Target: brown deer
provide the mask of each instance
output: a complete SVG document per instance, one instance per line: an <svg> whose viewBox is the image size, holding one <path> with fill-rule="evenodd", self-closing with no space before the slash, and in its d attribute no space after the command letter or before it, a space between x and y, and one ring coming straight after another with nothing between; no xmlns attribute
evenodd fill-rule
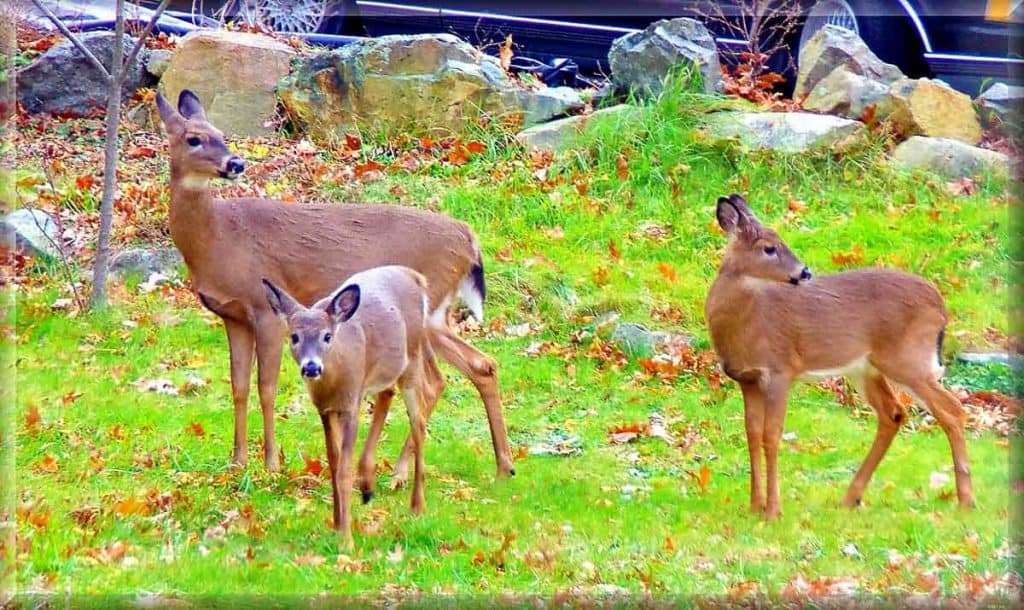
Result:
<svg viewBox="0 0 1024 610"><path fill-rule="evenodd" d="M268 279L263 279L268 303L273 312L285 321L290 333L291 351L323 424L332 484L334 528L342 531L346 545L352 544L350 524L351 461L357 434L360 402L367 393L377 394L372 424L358 465L364 504L373 496L374 452L387 412L394 385L401 389L410 421L410 435L415 466L411 500L412 513L419 515L424 511L423 478L423 444L425 425L422 415L433 408L425 402L438 398L425 390L427 371L433 358L428 337L429 298L424 277L414 270L399 266L382 266L355 274L333 293L307 308Z"/></svg>
<svg viewBox="0 0 1024 610"><path fill-rule="evenodd" d="M203 301L223 320L229 344L232 392L235 411L234 462L240 465L247 461L246 418L254 351L258 374L258 390L263 419L264 455L268 470L279 469L274 430L274 407L283 343L284 325L269 307L259 278L266 277L292 294L298 302L309 304L327 294L353 274L377 266L400 263L426 276L430 310L429 339L434 351L468 377L476 387L486 408L499 477L514 474L502 411L496 362L460 339L447 324L448 310L460 297L480 320L485 292L482 261L477 240L469 225L437 213L391 205L286 204L273 199L213 199L209 185L214 178L236 179L244 170L244 161L229 150L221 132L207 121L200 101L190 90L181 91L176 110L159 94L157 106L169 140L171 181L170 233L188 268L196 290L209 297ZM436 367L428 369L427 392L431 397L441 393L445 381Z"/></svg>
<svg viewBox="0 0 1024 610"><path fill-rule="evenodd" d="M940 384L942 339L948 318L941 294L923 278L901 271L875 268L842 272L814 279L775 231L760 224L743 198L735 194L717 200L717 221L729 238L725 255L706 300L705 311L713 345L725 374L737 381L742 389L750 464L751 509L773 519L781 515L777 476L777 460L789 388L794 381L845 375L877 413L878 427L871 449L847 491L842 504L851 507L861 504L863 491L907 415L893 384L906 389L917 401L926 405L945 433L951 445L959 504L968 508L975 505L964 434L964 412L958 399ZM762 488L761 453L763 448L766 463L767 499Z"/></svg>

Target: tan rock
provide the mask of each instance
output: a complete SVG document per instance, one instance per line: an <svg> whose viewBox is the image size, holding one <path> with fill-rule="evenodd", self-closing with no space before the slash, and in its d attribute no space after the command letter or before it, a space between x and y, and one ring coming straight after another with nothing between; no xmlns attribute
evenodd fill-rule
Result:
<svg viewBox="0 0 1024 610"><path fill-rule="evenodd" d="M220 30L198 30L182 38L161 79L159 89L168 99L176 99L181 89L190 89L200 97L210 121L229 135L255 136L269 134L274 129L264 125L275 117L277 104L275 92L278 81L288 74L295 51L286 44L264 35Z"/></svg>
<svg viewBox="0 0 1024 610"><path fill-rule="evenodd" d="M895 65L886 63L878 58L857 34L843 28L827 25L811 37L799 54L799 70L794 92L795 99L808 94L819 82L840 66L844 67L850 72L885 85L891 84L904 76Z"/></svg>
<svg viewBox="0 0 1024 610"><path fill-rule="evenodd" d="M886 118L900 133L906 136L917 135L955 139L974 145L981 141L982 132L978 115L970 97L953 89L940 81L924 78L920 79L902 79L891 86L889 94L878 106L878 116Z"/></svg>

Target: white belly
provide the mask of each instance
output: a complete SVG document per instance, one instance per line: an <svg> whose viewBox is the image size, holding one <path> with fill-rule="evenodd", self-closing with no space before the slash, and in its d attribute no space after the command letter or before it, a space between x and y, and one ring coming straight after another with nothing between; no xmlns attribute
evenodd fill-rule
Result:
<svg viewBox="0 0 1024 610"><path fill-rule="evenodd" d="M805 371L799 375L798 380L808 382L815 382L832 377L848 377L855 380L863 379L873 368L867 358L866 354L838 367L826 369L811 370Z"/></svg>

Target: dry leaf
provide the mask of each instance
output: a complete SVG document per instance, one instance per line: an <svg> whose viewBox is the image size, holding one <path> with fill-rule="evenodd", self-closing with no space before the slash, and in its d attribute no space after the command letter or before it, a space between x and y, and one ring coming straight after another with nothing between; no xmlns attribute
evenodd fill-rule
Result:
<svg viewBox="0 0 1024 610"><path fill-rule="evenodd" d="M510 70L513 53L512 48L513 42L513 38L511 34L509 34L503 43L499 45L498 51L499 57L499 62L503 70L507 72Z"/></svg>

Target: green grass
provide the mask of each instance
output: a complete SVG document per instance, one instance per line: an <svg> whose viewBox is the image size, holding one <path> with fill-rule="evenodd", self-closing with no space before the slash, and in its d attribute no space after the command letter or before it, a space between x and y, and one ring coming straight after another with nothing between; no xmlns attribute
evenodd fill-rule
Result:
<svg viewBox="0 0 1024 610"><path fill-rule="evenodd" d="M250 410L250 466L237 472L228 469L232 424L226 343L220 326L192 300L118 291L115 306L100 314L71 317L48 309L64 290L56 278L29 288L18 309L17 466L20 505L17 580L22 591L49 590L78 595L128 593L228 595L400 594L404 591L468 596L559 592L611 583L629 591L717 596L739 591L751 580L762 593L779 594L793 578L853 577L862 593L923 592L934 577L945 594L963 594L978 579L1010 572L1008 441L987 433L970 433L968 442L978 506L972 513L957 510L949 485L932 490L931 473L952 474L948 442L937 428L902 431L868 488L865 507L849 512L838 503L873 439L874 419L863 409L846 409L820 388L799 385L791 395L786 430L796 436L780 452L783 518L769 524L748 512L748 468L740 394L732 384L720 401L702 378L684 375L672 383L639 380L635 361L620 367L587 356L594 316L615 310L626 320L692 334L708 347L702 303L725 242L711 227L716 197L739 190L817 274L838 270L833 253L863 251L863 263L902 266L937 282L952 312L946 357L962 346L980 347L1008 330L1009 240L1006 183L985 178L971 197L952 197L936 176L892 172L881 159L881 143L870 141L840 159L827 153L790 158L708 143L698 122L711 103L676 92L625 123L598 123L539 179L526 152L493 147L461 168L436 166L413 175L389 174L381 182L325 189L325 196L429 203L474 225L486 252L490 318L540 329L527 338L480 331L471 341L498 360L512 446L528 448L559 434L577 435L583 453L574 457L520 456L516 478L497 480L482 406L469 382L446 368L448 387L429 426L425 516L410 516L408 490L388 491L386 470L372 504L355 507L357 572L338 570L339 540L329 528L330 490L326 480L303 485L304 457L324 456L322 432L292 362L286 362L278 395L278 436L289 475L268 475L261 466L258 410ZM667 418L674 435L694 440L684 450L650 437L618 447L606 441L610 426L646 421L655 410ZM180 397L141 392L132 381L165 377L181 385L192 374L210 382ZM405 433L404 417L392 416L377 457L394 461ZM171 494L166 506L149 514L119 516L127 497L155 507L146 495ZM566 347L582 334L582 345L567 357L524 355L535 340ZM129 559L104 564L89 553L125 541ZM210 532L229 511L248 513L219 537ZM82 526L71 513L89 505L99 510L93 522ZM786 216L790 200L805 202L802 213ZM705 489L694 478L704 465L711 473ZM37 408L42 422L29 429L25 416ZM628 178L618 176L620 154L627 160ZM30 522L46 510L51 516L42 527ZM56 472L46 472L46 455L56 459ZM997 372L990 385L1007 383Z"/></svg>

